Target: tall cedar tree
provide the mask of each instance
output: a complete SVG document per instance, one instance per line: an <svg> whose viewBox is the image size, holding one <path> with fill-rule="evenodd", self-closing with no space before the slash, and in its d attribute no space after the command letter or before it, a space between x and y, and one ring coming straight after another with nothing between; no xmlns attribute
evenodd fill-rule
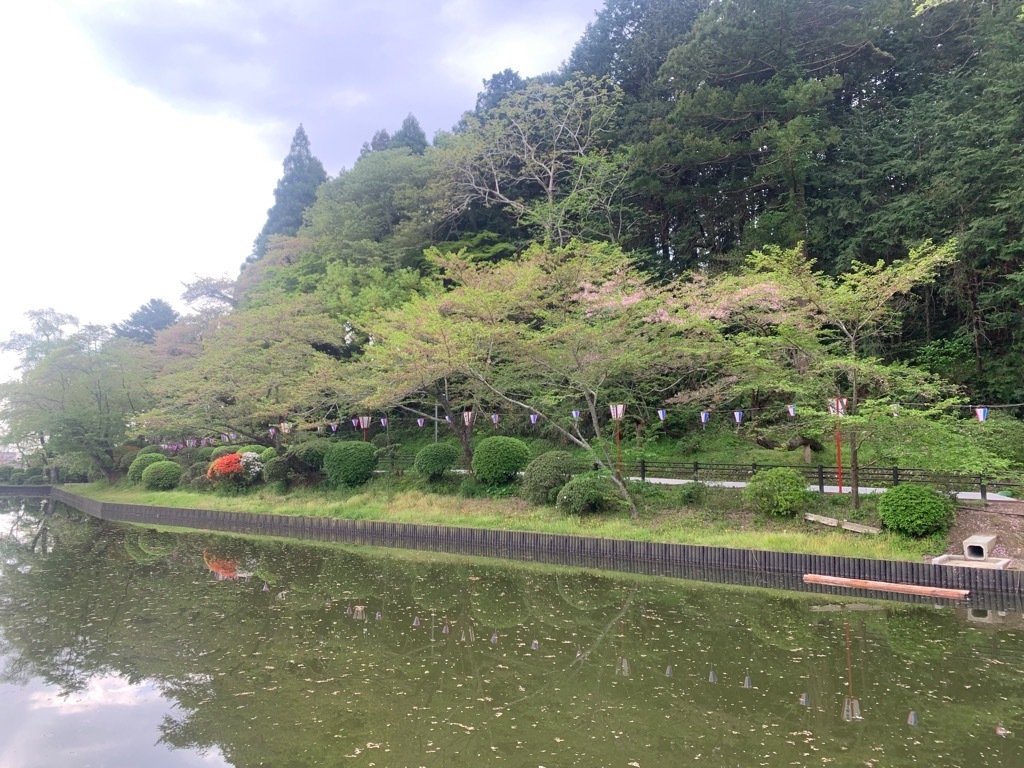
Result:
<svg viewBox="0 0 1024 768"><path fill-rule="evenodd" d="M293 136L290 150L283 163L284 172L274 191L275 205L267 211L267 221L255 241L249 261L255 261L265 254L268 237L273 234L295 236L302 224L304 211L315 201L318 187L328 179L322 162L311 153L309 140L301 123Z"/></svg>
<svg viewBox="0 0 1024 768"><path fill-rule="evenodd" d="M122 323L115 324L111 327L116 336L133 340L145 344L150 344L154 341L156 332L164 329L174 324L178 318L178 314L169 303L160 299L153 299L142 305Z"/></svg>

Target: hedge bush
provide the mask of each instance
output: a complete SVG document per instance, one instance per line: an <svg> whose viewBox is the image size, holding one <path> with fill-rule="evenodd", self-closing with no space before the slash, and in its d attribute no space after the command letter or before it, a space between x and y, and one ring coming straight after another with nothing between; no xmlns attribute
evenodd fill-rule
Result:
<svg viewBox="0 0 1024 768"><path fill-rule="evenodd" d="M795 515L799 509L808 503L807 483L797 470L787 467L777 467L772 469L763 470L756 473L747 484L742 493L744 501L760 513L778 517L786 517Z"/></svg>
<svg viewBox="0 0 1024 768"><path fill-rule="evenodd" d="M144 469L141 476L141 480L145 488L149 490L170 490L178 486L182 476L182 467L174 461L164 460L151 464Z"/></svg>
<svg viewBox="0 0 1024 768"><path fill-rule="evenodd" d="M596 513L604 511L611 505L612 495L612 485L610 480L607 476L597 472L590 471L575 476L564 485L557 495L556 508L564 514L579 515Z"/></svg>
<svg viewBox="0 0 1024 768"><path fill-rule="evenodd" d="M162 453L162 449L159 445L149 444L139 449L136 453L136 457L142 455L153 453Z"/></svg>
<svg viewBox="0 0 1024 768"><path fill-rule="evenodd" d="M289 472L288 463L286 459L282 457L274 456L265 461L262 472L263 479L267 482L274 482L286 480Z"/></svg>
<svg viewBox="0 0 1024 768"><path fill-rule="evenodd" d="M11 472L8 482L12 485L22 485L24 480L25 474L24 470L17 469Z"/></svg>
<svg viewBox="0 0 1024 768"><path fill-rule="evenodd" d="M273 447L265 448L259 455L264 464L270 460L279 456L277 449Z"/></svg>
<svg viewBox="0 0 1024 768"><path fill-rule="evenodd" d="M369 480L377 466L377 452L375 447L368 443L349 441L332 444L324 457L323 470L327 476L328 484L333 487L352 487L360 485Z"/></svg>
<svg viewBox="0 0 1024 768"><path fill-rule="evenodd" d="M916 484L902 484L886 490L878 499L878 512L884 526L892 530L909 536L920 537L948 529L951 523L955 505L952 499L927 486Z"/></svg>
<svg viewBox="0 0 1024 768"><path fill-rule="evenodd" d="M528 445L520 439L501 436L493 436L484 439L476 447L472 461L473 473L478 480L486 485L501 485L510 483L530 460L530 451Z"/></svg>
<svg viewBox="0 0 1024 768"><path fill-rule="evenodd" d="M240 446L235 448L234 451L240 454L249 453L254 453L259 457L267 448L267 446L256 444L249 444L251 445Z"/></svg>
<svg viewBox="0 0 1024 768"><path fill-rule="evenodd" d="M207 464L213 460L213 454L216 449L212 446L204 446L194 450L192 453L192 462L206 462Z"/></svg>
<svg viewBox="0 0 1024 768"><path fill-rule="evenodd" d="M583 471L585 467L583 461L569 452L556 450L545 452L529 463L524 472L520 492L521 497L535 505L556 504L559 491L576 474Z"/></svg>
<svg viewBox="0 0 1024 768"><path fill-rule="evenodd" d="M0 482L5 482L10 480L11 475L15 470L14 466L8 465L0 465Z"/></svg>
<svg viewBox="0 0 1024 768"><path fill-rule="evenodd" d="M236 453L236 449L231 446L218 446L212 450L210 461L213 461L224 456L234 453Z"/></svg>
<svg viewBox="0 0 1024 768"><path fill-rule="evenodd" d="M286 457L295 468L304 471L322 471L325 456L330 447L336 443L326 439L317 438L304 441L291 446L286 452Z"/></svg>
<svg viewBox="0 0 1024 768"><path fill-rule="evenodd" d="M450 443L437 443L428 445L417 452L414 462L414 468L416 472L427 477L432 480L437 480L456 464L461 454L461 450L456 446Z"/></svg>
<svg viewBox="0 0 1024 768"><path fill-rule="evenodd" d="M158 462L168 461L166 457L159 453L144 453L140 452L129 467L127 474L127 478L131 483L136 484L141 481L144 470L149 466Z"/></svg>

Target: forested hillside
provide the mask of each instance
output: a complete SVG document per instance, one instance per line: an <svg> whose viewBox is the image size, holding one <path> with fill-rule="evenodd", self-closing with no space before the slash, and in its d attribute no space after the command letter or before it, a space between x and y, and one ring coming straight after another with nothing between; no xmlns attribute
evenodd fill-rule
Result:
<svg viewBox="0 0 1024 768"><path fill-rule="evenodd" d="M910 464L984 471L1020 465L1020 458L984 442L972 406L992 405L991 431L1018 429L1016 404L1024 402L1024 25L1020 3L948 1L919 7L909 0L608 0L556 72L530 79L510 70L494 74L456 126L428 140L413 115L369 138L357 163L330 179L315 156L316 137L297 131L266 223L236 281L201 279L185 294L196 312L147 328L152 302L124 324L133 334L87 326L51 310L33 316L34 331L7 342L23 356L22 377L1 390L9 440L114 476L129 438L183 445L233 435L268 444L281 435L328 433L360 413L441 420L471 453L472 412L525 428L535 413L539 429L588 450L608 431L609 403L627 403L626 425L639 436L660 429L663 408L678 435L701 429L701 414L742 412L748 437L774 444L830 432L829 399L844 398L852 449L872 439L881 457Z"/></svg>

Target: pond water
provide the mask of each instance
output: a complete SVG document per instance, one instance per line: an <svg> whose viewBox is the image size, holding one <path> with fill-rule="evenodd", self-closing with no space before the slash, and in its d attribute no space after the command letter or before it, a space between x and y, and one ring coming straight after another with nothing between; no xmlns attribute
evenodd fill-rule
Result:
<svg viewBox="0 0 1024 768"><path fill-rule="evenodd" d="M43 517L40 500L0 500L0 764L6 768L65 766L445 766L822 766L1024 766L1024 619L1018 615L970 615L965 608L870 602L470 559L200 534L172 534L101 523L59 507Z"/></svg>

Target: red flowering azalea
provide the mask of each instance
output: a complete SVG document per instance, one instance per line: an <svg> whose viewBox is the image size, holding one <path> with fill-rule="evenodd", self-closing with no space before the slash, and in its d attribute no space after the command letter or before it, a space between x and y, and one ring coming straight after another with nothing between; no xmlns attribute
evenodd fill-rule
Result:
<svg viewBox="0 0 1024 768"><path fill-rule="evenodd" d="M210 480L215 481L222 479L234 479L241 478L244 472L240 454L236 453L232 453L221 457L212 462L207 472L207 476Z"/></svg>

